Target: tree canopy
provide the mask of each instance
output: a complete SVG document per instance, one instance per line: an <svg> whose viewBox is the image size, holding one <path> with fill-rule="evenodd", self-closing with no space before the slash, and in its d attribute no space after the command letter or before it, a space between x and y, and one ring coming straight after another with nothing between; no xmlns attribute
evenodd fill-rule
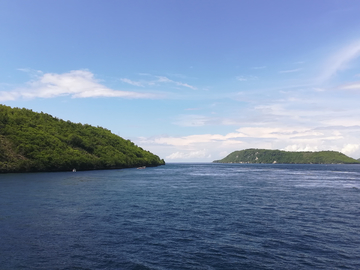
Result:
<svg viewBox="0 0 360 270"><path fill-rule="evenodd" d="M345 155L339 152L333 151L305 152L292 152L276 150L256 149L245 149L247 150L235 151L224 158L223 159L214 161L216 163L273 163L296 164L356 164L360 163L360 162Z"/></svg>
<svg viewBox="0 0 360 270"><path fill-rule="evenodd" d="M110 132L111 131L101 127L96 127L86 124L74 123L62 120L45 113L37 113L25 108L13 108L0 104L0 172L23 172L46 171L65 171L74 169L81 170L124 168L143 166L154 166L163 165L166 163L157 156L137 146L133 142L124 139Z"/></svg>

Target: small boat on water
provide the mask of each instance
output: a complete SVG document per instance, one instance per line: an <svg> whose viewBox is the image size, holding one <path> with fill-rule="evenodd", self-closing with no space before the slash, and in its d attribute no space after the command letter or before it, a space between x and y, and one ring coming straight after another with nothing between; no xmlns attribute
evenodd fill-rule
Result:
<svg viewBox="0 0 360 270"><path fill-rule="evenodd" d="M145 169L147 167L145 166L141 166L141 167L136 168L138 169Z"/></svg>
<svg viewBox="0 0 360 270"><path fill-rule="evenodd" d="M72 172L76 172L76 171L75 167L72 171Z"/></svg>

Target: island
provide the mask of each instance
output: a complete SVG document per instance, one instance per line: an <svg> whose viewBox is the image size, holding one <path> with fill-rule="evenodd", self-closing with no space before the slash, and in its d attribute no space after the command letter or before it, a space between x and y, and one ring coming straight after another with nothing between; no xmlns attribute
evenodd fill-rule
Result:
<svg viewBox="0 0 360 270"><path fill-rule="evenodd" d="M132 142L112 133L110 130L102 127L95 127L87 124L75 123L59 119L43 112L39 113L23 108L13 108L0 104L0 173L21 172L38 172L71 171L105 169L114 169L144 167L152 167L166 164L164 160L136 145Z"/></svg>
<svg viewBox="0 0 360 270"><path fill-rule="evenodd" d="M247 150L235 151L233 152L221 160L216 160L212 162L217 163L253 163L276 164L280 163L283 164L360 164L360 161L356 160L345 155L339 152L333 151L305 152L293 152L277 150L257 149L245 149Z"/></svg>

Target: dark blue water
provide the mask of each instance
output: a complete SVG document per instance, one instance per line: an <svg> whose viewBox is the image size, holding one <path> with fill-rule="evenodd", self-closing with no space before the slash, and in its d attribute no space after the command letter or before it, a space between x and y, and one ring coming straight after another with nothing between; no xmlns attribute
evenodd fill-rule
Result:
<svg viewBox="0 0 360 270"><path fill-rule="evenodd" d="M0 269L360 269L360 165L253 165L231 164L172 164L155 168L60 173L0 174Z"/></svg>

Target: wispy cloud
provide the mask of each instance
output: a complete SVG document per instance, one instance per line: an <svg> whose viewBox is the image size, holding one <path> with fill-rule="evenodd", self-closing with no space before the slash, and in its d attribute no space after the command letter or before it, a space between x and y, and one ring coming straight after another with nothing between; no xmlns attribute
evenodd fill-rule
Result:
<svg viewBox="0 0 360 270"><path fill-rule="evenodd" d="M39 70L36 70L28 68L19 68L16 70L32 74L42 74L43 72Z"/></svg>
<svg viewBox="0 0 360 270"><path fill-rule="evenodd" d="M197 127L207 125L211 120L211 118L201 115L180 115L176 121L173 123L176 125L186 127Z"/></svg>
<svg viewBox="0 0 360 270"><path fill-rule="evenodd" d="M235 78L239 81L246 81L257 80L258 78L257 76L249 75L245 76L238 76Z"/></svg>
<svg viewBox="0 0 360 270"><path fill-rule="evenodd" d="M109 88L101 84L94 78L94 74L86 70L74 70L64 74L49 73L43 74L27 84L27 86L22 88L16 89L12 91L0 91L0 101L13 100L21 98L53 98L61 96L69 96L73 98L108 97L133 98L156 98L157 96L151 93L145 93L115 90Z"/></svg>
<svg viewBox="0 0 360 270"><path fill-rule="evenodd" d="M151 76L156 78L152 80L134 81L130 79L126 78L119 79L123 82L132 85L142 87L146 86L150 86L159 85L165 83L170 83L175 84L175 85L184 87L189 88L193 90L197 90L198 89L194 86L190 85L186 83L181 82L172 80L164 76L153 76L149 74L140 74L142 75Z"/></svg>
<svg viewBox="0 0 360 270"><path fill-rule="evenodd" d="M359 82L355 82L343 85L339 87L339 89L346 90L360 90L360 82L358 81Z"/></svg>
<svg viewBox="0 0 360 270"><path fill-rule="evenodd" d="M278 72L281 73L292 73L297 72L303 70L301 68L297 68L297 69L286 70L280 71Z"/></svg>
<svg viewBox="0 0 360 270"><path fill-rule="evenodd" d="M144 87L143 83L138 81L133 81L129 79L125 78L123 78L119 79L123 82L130 84L135 86Z"/></svg>
<svg viewBox="0 0 360 270"><path fill-rule="evenodd" d="M329 79L334 76L340 71L345 69L348 68L350 62L360 56L360 40L359 40L355 42L354 42L340 50L340 51L331 56L327 62L326 61L325 67L318 79L321 83Z"/></svg>
<svg viewBox="0 0 360 270"><path fill-rule="evenodd" d="M191 89L196 90L197 88L188 84L179 82L174 82L179 86L181 86L186 87Z"/></svg>
<svg viewBox="0 0 360 270"><path fill-rule="evenodd" d="M162 76L157 76L158 80L155 82L164 83L173 83L179 86L181 86L186 87L191 89L196 90L197 88L193 86L186 83L181 82L172 80L166 77Z"/></svg>
<svg viewBox="0 0 360 270"><path fill-rule="evenodd" d="M216 113L211 113L215 115L215 116L202 115L190 114L192 115L179 115L173 123L175 125L177 125L183 127L191 127L212 126L233 126L239 124L239 120L225 117L217 117L216 118ZM190 108L185 110L191 111L200 110L200 108Z"/></svg>

